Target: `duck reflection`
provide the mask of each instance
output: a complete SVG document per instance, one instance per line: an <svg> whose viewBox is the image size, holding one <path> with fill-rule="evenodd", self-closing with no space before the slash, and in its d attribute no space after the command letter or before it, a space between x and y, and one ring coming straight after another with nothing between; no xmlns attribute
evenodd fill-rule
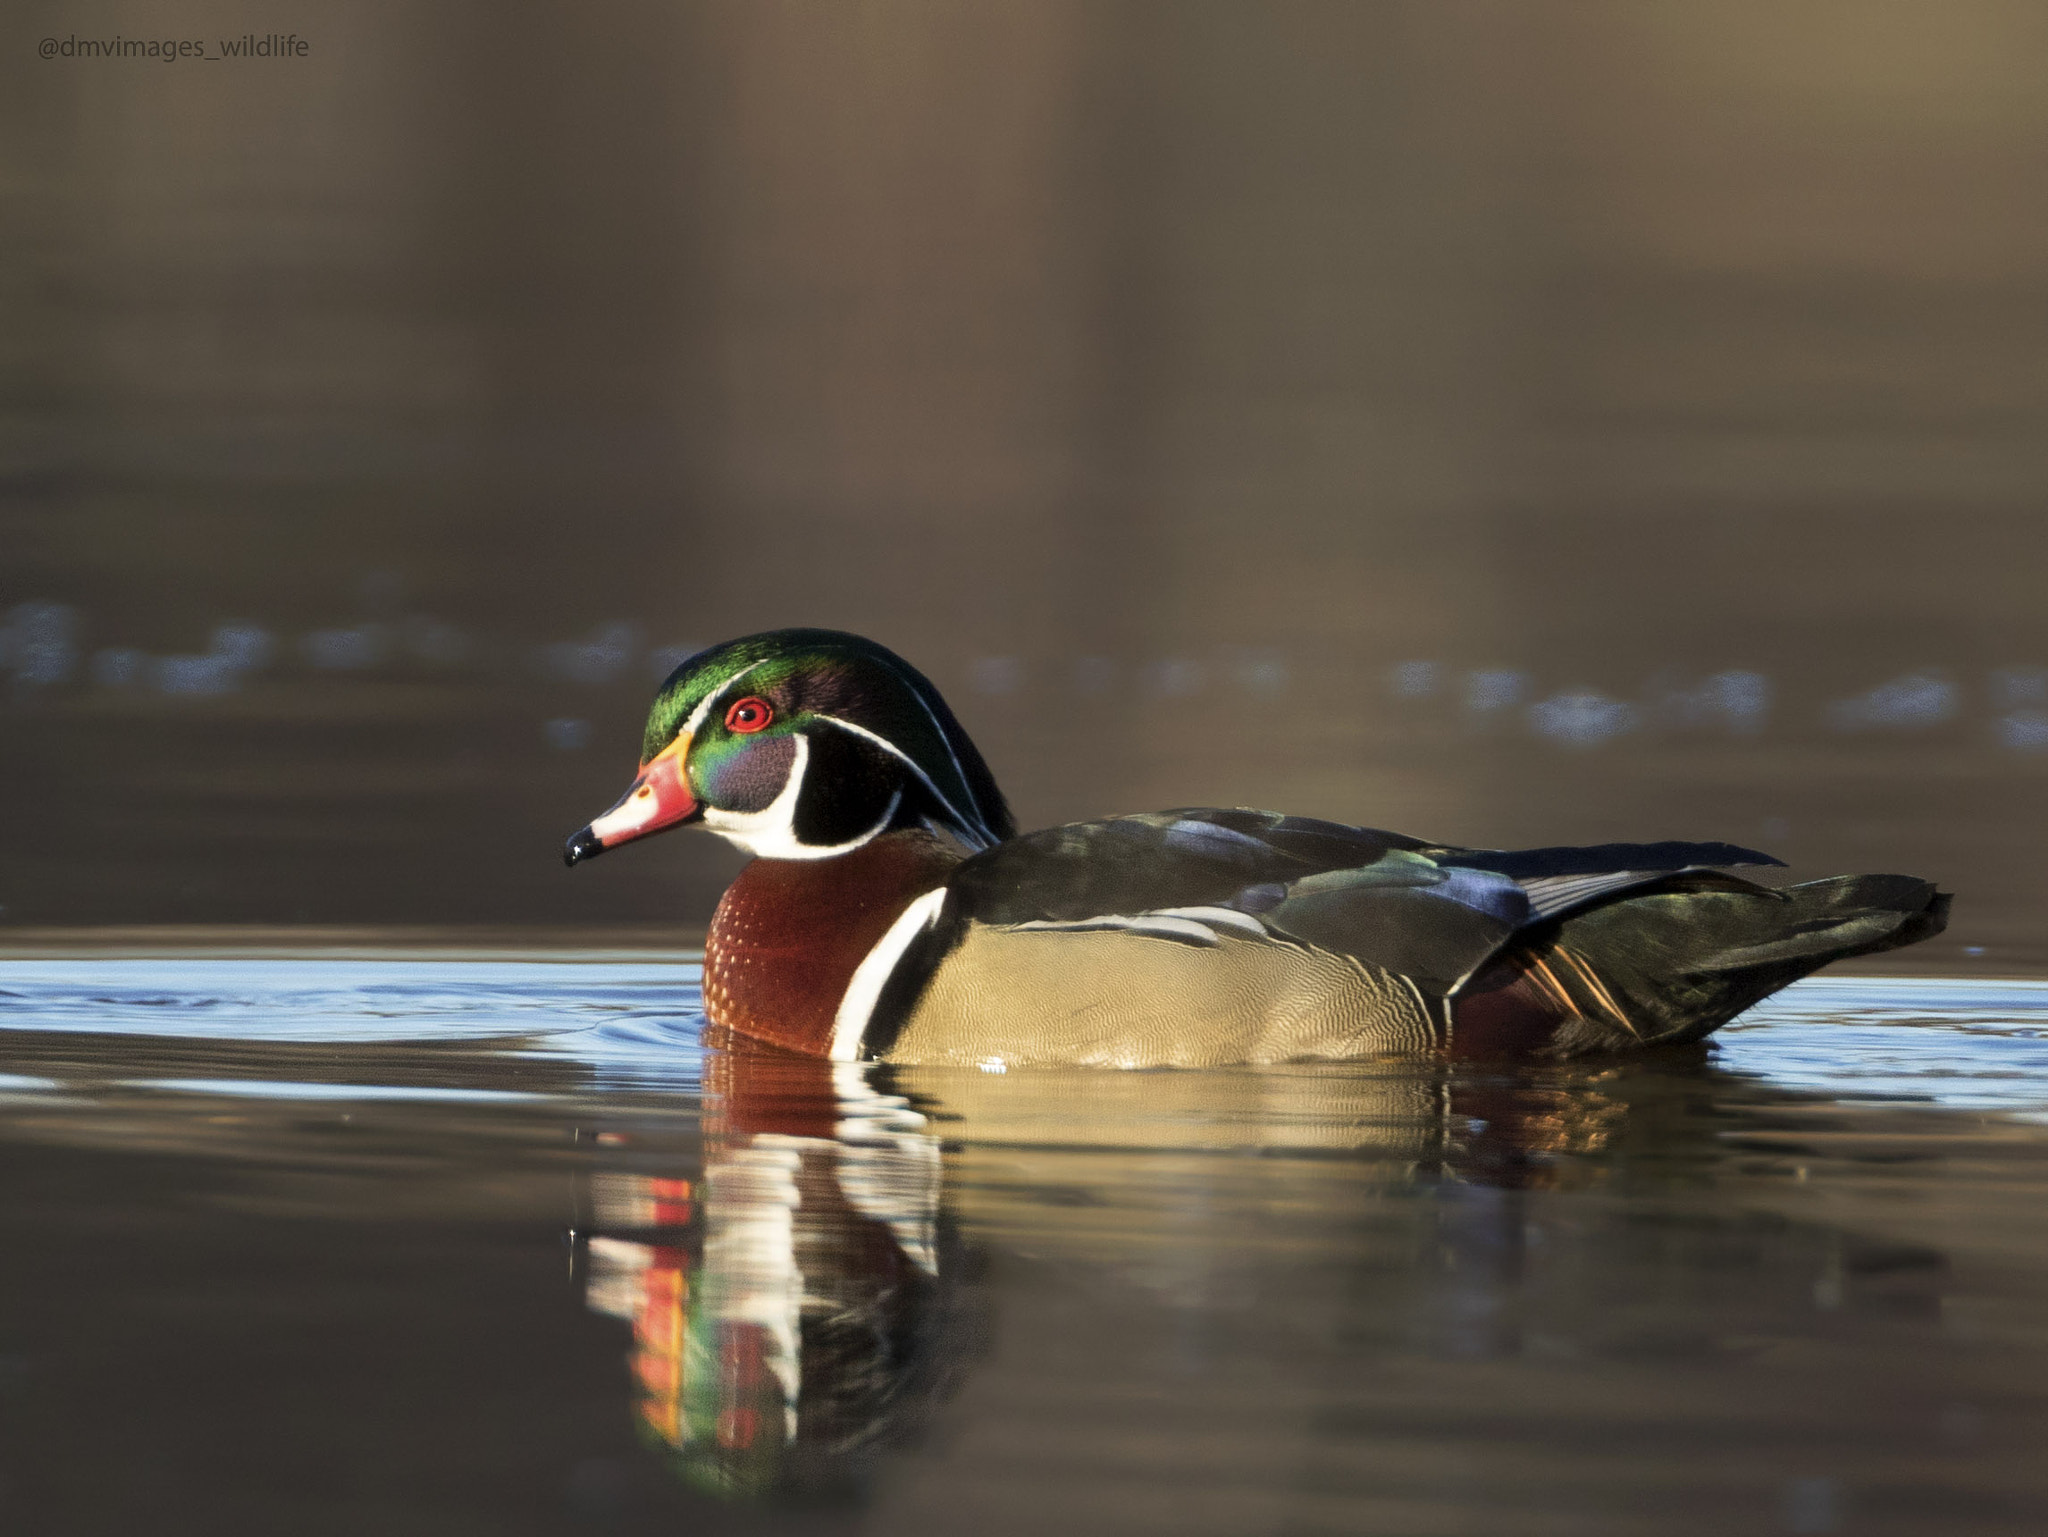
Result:
<svg viewBox="0 0 2048 1537"><path fill-rule="evenodd" d="M702 1168L696 1179L612 1170L591 1177L585 1296L590 1308L631 1322L637 1415L643 1433L690 1483L730 1496L846 1492L864 1482L877 1453L914 1436L974 1346L974 1322L957 1297L965 1260L941 1211L941 1154L931 1122L904 1098L869 1083L864 1070L735 1040L706 1053Z"/></svg>
<svg viewBox="0 0 2048 1537"><path fill-rule="evenodd" d="M887 1451L915 1440L981 1353L986 1321L977 1244L1036 1265L1077 1263L1118 1276L1116 1308L1137 1299L1159 1319L1251 1304L1283 1336L1323 1304L1303 1256L1356 1276L1355 1314L1330 1315L1334 1330L1382 1330L1390 1346L1442 1361L1650 1351L1718 1357L1725 1339L1820 1336L1849 1310L1923 1314L1936 1307L1946 1265L1935 1251L1864 1243L1829 1226L1767 1216L1740 1202L1642 1221L1640 1191L1731 1181L1730 1111L1803 1113L1822 1103L1715 1070L1697 1052L1603 1069L1390 1065L1153 1074L897 1069L827 1062L729 1039L707 1055L700 1165L685 1151L667 1168L624 1166L656 1156L629 1142L590 1183L586 1302L633 1325L633 1391L643 1434L688 1482L727 1497L859 1497ZM1733 1267L1750 1279L1725 1295L1714 1281Z"/></svg>

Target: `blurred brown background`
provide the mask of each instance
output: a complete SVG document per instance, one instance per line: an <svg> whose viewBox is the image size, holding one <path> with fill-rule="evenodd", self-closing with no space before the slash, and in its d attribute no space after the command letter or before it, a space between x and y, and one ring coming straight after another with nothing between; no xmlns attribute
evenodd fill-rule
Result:
<svg viewBox="0 0 2048 1537"><path fill-rule="evenodd" d="M625 925L700 922L735 861L708 838L675 838L567 874L559 841L625 787L651 686L679 650L777 624L843 625L897 647L952 697L1029 823L1179 803L1258 803L1488 845L1675 836L1757 841L1810 871L1889 867L1940 877L1963 893L1941 961L2008 969L2036 956L2048 773L2048 11L2034 3L994 3L13 6L1 35L0 928L178 922ZM305 58L41 58L42 39L229 39L297 28Z"/></svg>

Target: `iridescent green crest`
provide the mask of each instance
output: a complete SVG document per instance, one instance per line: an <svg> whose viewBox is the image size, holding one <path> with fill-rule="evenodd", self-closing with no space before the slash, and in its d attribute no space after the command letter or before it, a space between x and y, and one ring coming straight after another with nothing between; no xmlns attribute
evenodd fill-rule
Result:
<svg viewBox="0 0 2048 1537"><path fill-rule="evenodd" d="M726 714L741 700L757 697L770 703L775 719L764 735L788 734L835 726L872 743L907 765L930 815L973 847L988 846L1014 835L1012 816L982 758L934 686L908 663L880 645L851 633L817 629L785 629L742 638L709 649L686 660L667 678L650 712L643 744L643 761L654 757L687 728L692 732L691 760L712 763L743 747L742 736L727 725Z"/></svg>

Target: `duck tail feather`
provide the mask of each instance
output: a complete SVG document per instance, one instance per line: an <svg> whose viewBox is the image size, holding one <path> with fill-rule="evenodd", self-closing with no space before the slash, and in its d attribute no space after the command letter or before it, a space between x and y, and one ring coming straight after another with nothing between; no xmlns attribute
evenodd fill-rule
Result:
<svg viewBox="0 0 2048 1537"><path fill-rule="evenodd" d="M1847 875L1777 889L1662 890L1620 899L1561 919L1547 950L1565 963L1556 969L1575 993L1583 1028L1562 1033L1556 1045L1566 1052L1698 1041L1764 998L1831 962L1909 945L1939 934L1946 927L1950 896L1923 879L1899 875Z"/></svg>

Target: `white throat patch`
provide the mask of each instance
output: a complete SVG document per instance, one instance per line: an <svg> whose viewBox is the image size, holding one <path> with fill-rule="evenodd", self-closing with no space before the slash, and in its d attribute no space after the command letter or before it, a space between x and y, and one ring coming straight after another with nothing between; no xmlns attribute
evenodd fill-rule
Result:
<svg viewBox="0 0 2048 1537"><path fill-rule="evenodd" d="M851 852L880 834L893 820L901 801L902 789L895 790L876 824L852 839L837 845L809 845L798 840L793 824L796 807L802 794L810 756L808 736L798 733L793 736L794 756L786 784L769 805L756 812L733 812L705 806L704 825L744 851L761 858L793 860L824 859Z"/></svg>

